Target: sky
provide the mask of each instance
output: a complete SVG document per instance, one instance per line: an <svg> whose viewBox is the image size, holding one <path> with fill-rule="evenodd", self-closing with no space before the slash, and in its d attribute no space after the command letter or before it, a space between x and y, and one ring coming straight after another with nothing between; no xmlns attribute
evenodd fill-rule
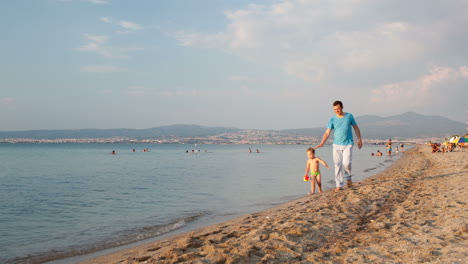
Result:
<svg viewBox="0 0 468 264"><path fill-rule="evenodd" d="M0 131L49 129L120 128L147 128L177 124L233 127L245 129L284 129L322 127L333 114L333 101L342 100L345 111L357 116L366 115L391 116L411 111L426 115L437 115L465 123L468 113L468 0L327 0L116 0L19 0L0 2Z"/></svg>

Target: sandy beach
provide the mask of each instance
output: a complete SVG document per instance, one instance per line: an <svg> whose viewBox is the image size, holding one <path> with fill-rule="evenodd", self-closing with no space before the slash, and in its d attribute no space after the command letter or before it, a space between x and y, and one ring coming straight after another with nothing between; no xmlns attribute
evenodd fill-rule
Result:
<svg viewBox="0 0 468 264"><path fill-rule="evenodd" d="M89 260L81 263L461 263L468 263L468 194L467 190L468 168L468 151L447 153L430 153L430 147L420 146L409 151L385 171L336 193L332 190L299 199L262 212L244 216L234 220L210 226L190 232Z"/></svg>

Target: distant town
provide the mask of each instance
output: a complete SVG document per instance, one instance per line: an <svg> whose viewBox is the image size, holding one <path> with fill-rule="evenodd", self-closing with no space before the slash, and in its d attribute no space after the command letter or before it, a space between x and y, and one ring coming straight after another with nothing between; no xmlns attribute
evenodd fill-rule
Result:
<svg viewBox="0 0 468 264"><path fill-rule="evenodd" d="M138 139L123 137L99 138L68 138L46 139L22 138L8 138L0 139L0 143L36 143L40 144L49 143L74 143L78 144L83 143L99 143L106 144L110 143L133 144L236 144L259 145L267 144L280 145L308 145L320 142L321 138L314 136L306 136L289 133L271 131L257 130L243 130L237 132L225 133L211 136L195 137L182 137L174 136ZM395 138L394 142L403 142L407 144L416 144L430 141L435 142L440 142L444 140L440 138L427 138L401 139ZM389 139L363 139L364 144L384 144Z"/></svg>

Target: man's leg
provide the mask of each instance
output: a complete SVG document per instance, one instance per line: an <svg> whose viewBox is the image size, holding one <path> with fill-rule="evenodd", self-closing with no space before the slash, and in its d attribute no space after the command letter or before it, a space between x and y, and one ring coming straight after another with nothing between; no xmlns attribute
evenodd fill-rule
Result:
<svg viewBox="0 0 468 264"><path fill-rule="evenodd" d="M348 146L344 146L343 153L343 162L344 172L347 182L347 186L351 188L352 182L351 166L352 162L352 151L353 145L346 145Z"/></svg>
<svg viewBox="0 0 468 264"><path fill-rule="evenodd" d="M343 148L344 146L333 144L333 157L335 169L335 176L336 188L343 188L343 178L344 174L343 167Z"/></svg>

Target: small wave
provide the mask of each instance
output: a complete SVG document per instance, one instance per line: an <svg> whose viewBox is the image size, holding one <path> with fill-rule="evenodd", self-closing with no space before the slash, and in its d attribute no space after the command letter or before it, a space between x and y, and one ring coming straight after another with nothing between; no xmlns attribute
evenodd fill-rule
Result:
<svg viewBox="0 0 468 264"><path fill-rule="evenodd" d="M369 168L364 170L363 172L368 172L376 169L378 168L373 167L375 168Z"/></svg>
<svg viewBox="0 0 468 264"><path fill-rule="evenodd" d="M201 217L208 215L211 212L198 212L191 215L173 221L167 224L143 227L122 231L115 237L104 239L99 242L92 244L71 246L65 249L61 249L59 250L55 249L45 252L30 255L26 257L21 257L9 260L2 260L2 263L14 264L25 263L33 264L54 261L80 255L84 255L104 250L134 243L140 241L160 236L176 230L185 226L189 223L197 220Z"/></svg>

